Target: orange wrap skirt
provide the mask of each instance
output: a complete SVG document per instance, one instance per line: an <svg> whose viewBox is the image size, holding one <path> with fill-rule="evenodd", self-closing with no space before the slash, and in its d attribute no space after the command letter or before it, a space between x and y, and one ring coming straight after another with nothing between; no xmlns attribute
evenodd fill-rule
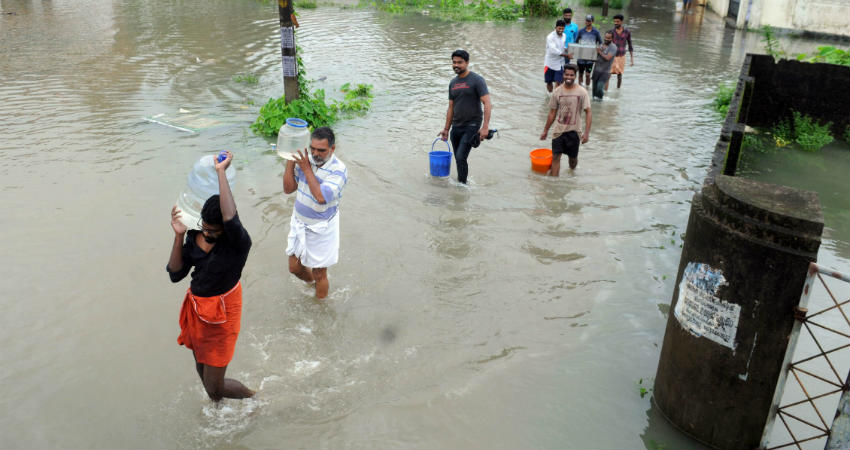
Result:
<svg viewBox="0 0 850 450"><path fill-rule="evenodd" d="M242 290L240 281L228 292L219 296L209 297L199 297L192 294L191 289L187 289L181 309L179 319L181 332L176 342L194 351L197 362L215 367L226 367L232 359L241 324Z"/></svg>

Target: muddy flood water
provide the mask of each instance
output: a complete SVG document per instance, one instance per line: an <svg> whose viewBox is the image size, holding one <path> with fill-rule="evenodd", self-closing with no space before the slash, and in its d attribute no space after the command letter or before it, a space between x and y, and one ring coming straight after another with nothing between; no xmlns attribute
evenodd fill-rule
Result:
<svg viewBox="0 0 850 450"><path fill-rule="evenodd" d="M746 52L762 52L760 35L729 29L711 12L676 15L673 1L634 0L626 13L637 53L619 91L612 87L603 103L594 102L590 142L582 147L577 171L554 180L531 173L528 152L537 147L547 110L542 68L545 36L552 28L552 19L518 23L447 23L420 16L394 16L366 9L325 6L300 12L297 40L309 76L334 99L344 82L374 84L374 102L369 114L337 123L337 156L347 164L350 178L341 206L341 262L329 270L331 291L327 302L315 302L311 290L288 273L284 250L294 198L283 194L281 159L249 127L264 102L282 94L278 17L274 3L249 0L0 1L0 223L2 332L0 336L0 448L703 448L671 427L639 389L652 387L691 200L702 183L721 124L709 106L718 82L735 79ZM197 377L190 352L176 344L179 309L188 281L172 284L164 271L173 237L168 213L198 157L224 149L235 152L235 202L254 243L244 273L242 331L228 373L259 392L253 400L210 403ZM486 77L494 106L491 124L501 135L471 153L469 187L428 176L428 149L444 122L451 52L460 47L472 53L470 69ZM847 271L849 256L847 153L834 152L828 181L816 171L804 176L825 202L827 227L818 262ZM202 131L192 134L142 121L143 116L188 116ZM812 51L819 41L785 39L789 51ZM236 82L235 74L256 74L257 84ZM764 171L767 180L798 176Z"/></svg>

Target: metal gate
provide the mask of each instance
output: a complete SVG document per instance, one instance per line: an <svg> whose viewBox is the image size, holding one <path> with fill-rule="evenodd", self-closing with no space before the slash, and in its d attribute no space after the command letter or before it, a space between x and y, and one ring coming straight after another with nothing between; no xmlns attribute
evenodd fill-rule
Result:
<svg viewBox="0 0 850 450"><path fill-rule="evenodd" d="M811 263L799 304L795 311L795 322L790 338L773 403L763 436L761 447L770 450L795 446L799 449L850 449L850 288L850 276ZM818 298L825 304L819 311L809 314L807 309L813 291L817 291ZM777 418L784 427L773 430ZM807 345L797 347L799 340L805 340Z"/></svg>

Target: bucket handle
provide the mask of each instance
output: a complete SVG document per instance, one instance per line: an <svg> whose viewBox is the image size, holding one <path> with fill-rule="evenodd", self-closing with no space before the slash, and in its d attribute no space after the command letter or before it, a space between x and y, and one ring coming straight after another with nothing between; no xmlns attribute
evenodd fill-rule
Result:
<svg viewBox="0 0 850 450"><path fill-rule="evenodd" d="M442 140L440 137L436 138L432 144L431 148L431 152L435 151L434 150L434 147L438 141L442 141ZM450 144L448 140L442 142L445 142L448 150L450 154L452 152Z"/></svg>

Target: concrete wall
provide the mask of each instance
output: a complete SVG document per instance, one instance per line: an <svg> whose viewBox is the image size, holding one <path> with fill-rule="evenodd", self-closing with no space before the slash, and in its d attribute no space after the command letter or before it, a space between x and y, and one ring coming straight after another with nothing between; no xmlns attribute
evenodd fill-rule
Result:
<svg viewBox="0 0 850 450"><path fill-rule="evenodd" d="M847 18L850 17L850 1L846 0L741 0L740 9L736 24L736 28L758 28L764 25L769 25L776 28L798 31L850 37L850 25ZM730 0L709 0L708 4L711 9L723 17L727 17Z"/></svg>

